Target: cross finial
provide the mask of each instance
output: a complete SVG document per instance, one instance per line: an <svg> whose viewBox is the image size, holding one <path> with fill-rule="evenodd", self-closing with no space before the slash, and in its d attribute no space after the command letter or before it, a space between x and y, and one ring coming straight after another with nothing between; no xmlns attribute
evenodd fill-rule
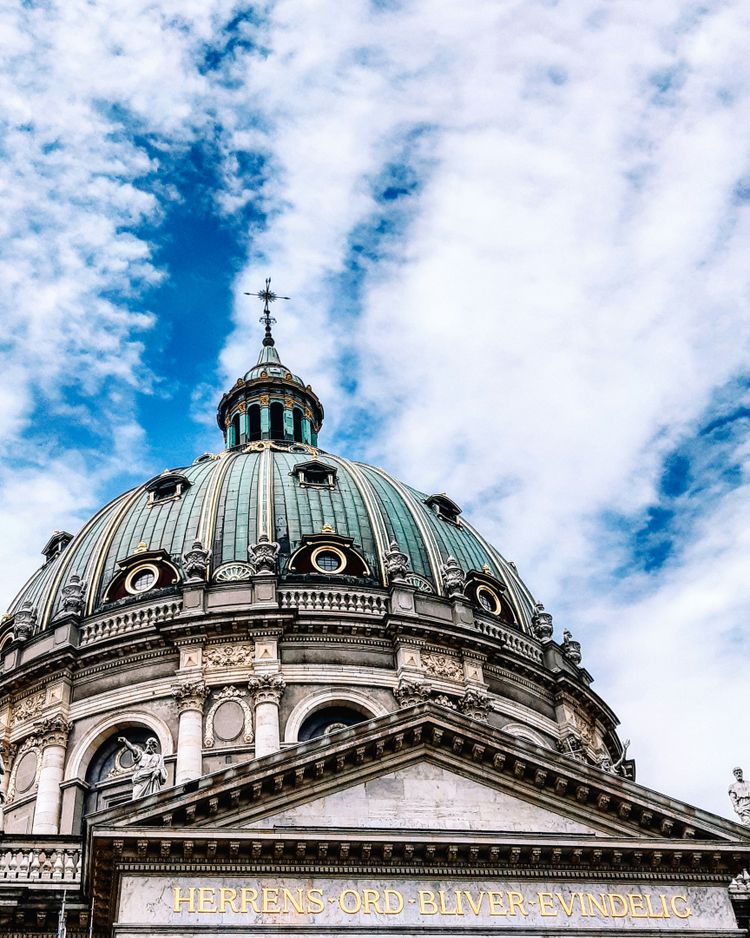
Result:
<svg viewBox="0 0 750 938"><path fill-rule="evenodd" d="M252 293L246 292L245 295L256 296L264 302L263 314L259 321L265 323L265 333L263 341L263 346L273 346L274 342L271 330L271 326L277 321L270 313L270 304L279 299L290 299L290 297L283 296L279 296L270 289L271 277L265 279L265 288L257 293Z"/></svg>

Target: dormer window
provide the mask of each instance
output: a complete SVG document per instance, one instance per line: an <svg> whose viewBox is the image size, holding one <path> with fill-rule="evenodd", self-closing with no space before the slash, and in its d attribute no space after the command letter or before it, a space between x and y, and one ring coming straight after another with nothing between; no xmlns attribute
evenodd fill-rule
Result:
<svg viewBox="0 0 750 938"><path fill-rule="evenodd" d="M443 493L428 496L423 502L429 507L443 520L456 525L460 524L459 516L462 510L453 500Z"/></svg>
<svg viewBox="0 0 750 938"><path fill-rule="evenodd" d="M353 546L353 538L338 535L330 529L330 525L325 525L323 530L319 535L303 535L302 544L295 552L289 561L289 573L333 577L339 576L370 577L370 570L364 558Z"/></svg>
<svg viewBox="0 0 750 938"><path fill-rule="evenodd" d="M482 571L472 570L467 573L464 591L466 596L483 614L499 617L513 624L516 620L506 586L492 574L489 567L485 566Z"/></svg>
<svg viewBox="0 0 750 938"><path fill-rule="evenodd" d="M67 532L57 530L53 532L48 541L42 549L43 554L47 563L56 558L67 546L73 538L73 535Z"/></svg>
<svg viewBox="0 0 750 938"><path fill-rule="evenodd" d="M103 599L105 603L142 596L152 591L176 585L180 580L180 574L167 552L163 549L149 550L145 543L141 543L133 554L118 563L119 571L110 582L105 591Z"/></svg>
<svg viewBox="0 0 750 938"><path fill-rule="evenodd" d="M312 460L295 465L294 474L296 474L300 485L305 486L334 488L336 482L337 471L335 467L326 464L318 460Z"/></svg>
<svg viewBox="0 0 750 938"><path fill-rule="evenodd" d="M148 495L148 505L153 505L180 498L185 490L191 485L190 481L182 474L173 472L165 472L150 483L146 488Z"/></svg>

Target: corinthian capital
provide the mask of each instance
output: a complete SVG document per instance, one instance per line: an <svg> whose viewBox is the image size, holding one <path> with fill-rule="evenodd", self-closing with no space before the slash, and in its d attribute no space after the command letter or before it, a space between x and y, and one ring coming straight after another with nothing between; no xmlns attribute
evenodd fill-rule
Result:
<svg viewBox="0 0 750 938"><path fill-rule="evenodd" d="M186 711L196 710L202 712L205 699L210 692L203 682L199 681L195 681L173 686L172 693L176 700L179 714Z"/></svg>
<svg viewBox="0 0 750 938"><path fill-rule="evenodd" d="M280 674L264 674L250 679L248 683L248 688L256 703L273 703L278 704L285 689L286 685Z"/></svg>
<svg viewBox="0 0 750 938"><path fill-rule="evenodd" d="M59 715L48 717L36 722L34 726L35 733L42 747L53 746L66 746L68 737L73 724Z"/></svg>

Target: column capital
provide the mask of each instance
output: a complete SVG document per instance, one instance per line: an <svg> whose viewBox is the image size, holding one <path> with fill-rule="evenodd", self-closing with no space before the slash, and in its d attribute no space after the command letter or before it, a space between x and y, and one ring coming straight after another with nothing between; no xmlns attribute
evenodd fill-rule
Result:
<svg viewBox="0 0 750 938"><path fill-rule="evenodd" d="M404 708L417 705L426 702L430 697L431 692L430 685L427 681L410 679L406 677L401 677L398 686L392 691L398 703L400 708Z"/></svg>
<svg viewBox="0 0 750 938"><path fill-rule="evenodd" d="M271 703L278 704L287 685L279 673L275 674L264 674L251 678L248 683L248 687L250 694L254 697L256 704L261 703Z"/></svg>
<svg viewBox="0 0 750 938"><path fill-rule="evenodd" d="M459 702L459 706L462 712L467 716L473 719L486 723L488 720L488 715L491 708L491 701L488 695L481 690L471 687L466 689L464 695Z"/></svg>
<svg viewBox="0 0 750 938"><path fill-rule="evenodd" d="M202 681L192 681L173 686L172 691L172 695L176 700L179 713L190 711L197 711L202 712L205 700L210 691Z"/></svg>
<svg viewBox="0 0 750 938"><path fill-rule="evenodd" d="M35 722L34 727L34 734L37 738L42 748L50 746L66 746L68 736L72 728L73 724L60 715L55 715Z"/></svg>

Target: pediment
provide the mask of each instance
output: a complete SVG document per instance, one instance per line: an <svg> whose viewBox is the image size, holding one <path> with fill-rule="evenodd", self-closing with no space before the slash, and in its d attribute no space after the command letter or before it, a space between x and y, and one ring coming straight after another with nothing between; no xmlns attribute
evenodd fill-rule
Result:
<svg viewBox="0 0 750 938"><path fill-rule="evenodd" d="M749 829L654 792L635 783L573 761L429 702L350 727L326 738L306 742L89 817L92 827L127 830L155 828L209 835L209 831L276 830L283 828L370 830L396 828L427 832L458 829L496 836L503 834L612 838L698 846L697 841L750 841Z"/></svg>

